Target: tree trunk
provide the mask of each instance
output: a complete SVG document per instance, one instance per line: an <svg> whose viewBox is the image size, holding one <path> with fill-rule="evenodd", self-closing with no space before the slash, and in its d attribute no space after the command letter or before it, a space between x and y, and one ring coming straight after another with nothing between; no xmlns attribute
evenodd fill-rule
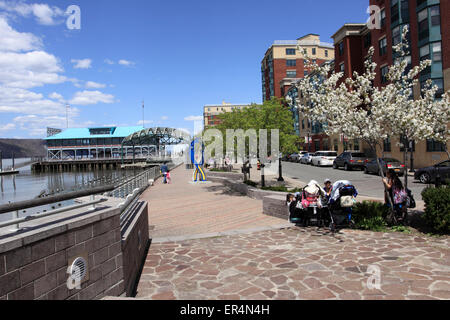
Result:
<svg viewBox="0 0 450 320"><path fill-rule="evenodd" d="M404 148L404 163L405 167L404 176L405 174L404 181L404 186L406 190L408 187L408 166L407 162L408 158L408 150L405 145Z"/></svg>
<svg viewBox="0 0 450 320"><path fill-rule="evenodd" d="M377 154L376 145L369 143L370 146L375 155L378 167L381 174L381 178L382 180L385 193L385 198L388 199L389 204L390 206L391 214L395 213L394 212L394 209L392 200L388 191L383 181L385 177L383 168L382 167Z"/></svg>

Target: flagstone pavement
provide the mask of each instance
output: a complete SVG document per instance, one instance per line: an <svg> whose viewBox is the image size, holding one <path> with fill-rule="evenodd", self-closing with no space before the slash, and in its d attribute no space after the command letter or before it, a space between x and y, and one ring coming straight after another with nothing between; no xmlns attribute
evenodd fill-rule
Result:
<svg viewBox="0 0 450 320"><path fill-rule="evenodd" d="M165 300L177 299L190 300L292 300L341 299L345 300L372 299L396 300L401 299L450 299L450 237L437 238L399 233L380 233L346 230L335 236L324 230L280 226L284 221L268 217L261 217L260 206L249 199L225 193L216 185L191 186L179 182L171 186L156 185L142 196L150 201L150 224L155 226L155 233L160 241L153 241L139 282L136 299ZM184 179L188 176L184 169L177 169L173 174L173 179ZM254 226L251 221L261 219L259 223L260 231L235 231ZM172 199L174 204L168 206L167 218L162 215L165 199ZM237 220L222 227L221 212L227 217ZM196 199L190 199L193 188L199 191ZM167 190L158 195L155 190ZM202 237L205 232L210 234Z"/></svg>

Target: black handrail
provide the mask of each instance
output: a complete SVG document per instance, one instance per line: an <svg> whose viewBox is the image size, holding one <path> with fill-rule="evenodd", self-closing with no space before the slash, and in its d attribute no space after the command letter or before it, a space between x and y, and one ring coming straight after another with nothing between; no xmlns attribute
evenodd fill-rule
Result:
<svg viewBox="0 0 450 320"><path fill-rule="evenodd" d="M3 214L27 209L35 207L42 206L55 203L74 199L92 195L101 194L114 190L115 186L111 185L109 186L98 187L81 191L70 192L68 193L64 193L40 199L27 200L8 204L0 205L0 215Z"/></svg>

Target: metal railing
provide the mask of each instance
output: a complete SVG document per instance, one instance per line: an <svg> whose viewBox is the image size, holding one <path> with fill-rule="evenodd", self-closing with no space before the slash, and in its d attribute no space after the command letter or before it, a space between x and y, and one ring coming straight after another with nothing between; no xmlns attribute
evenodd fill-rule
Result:
<svg viewBox="0 0 450 320"><path fill-rule="evenodd" d="M5 222L0 223L0 228L8 226L15 225L15 228L10 230L12 232L20 230L20 223L27 222L49 216L85 207L92 206L92 209L95 209L95 205L107 200L105 199L95 199L95 195L103 194L114 189L112 185L107 187L103 187L57 195L43 199L36 199L6 204L0 206L0 215L10 213L12 213L12 219ZM19 217L20 211L32 208L42 207L46 205L54 204L87 196L91 197L89 202L85 202L49 211L42 209L42 213L40 212L21 218ZM27 211L23 211L24 214Z"/></svg>
<svg viewBox="0 0 450 320"><path fill-rule="evenodd" d="M116 179L120 183L107 186L90 188L85 190L59 194L40 199L36 199L1 205L0 206L0 215L8 213L14 214L12 220L0 223L0 228L15 225L14 229L9 230L13 232L20 230L20 223L28 222L49 216L91 206L91 210L95 210L97 204L107 201L106 198L95 199L95 195L102 195L105 197L111 197L125 200L118 205L121 211L121 223L130 220L137 208L139 196L161 176L160 167L154 167L135 176ZM42 213L38 212L29 216L20 218L19 214L22 210L54 204L89 196L91 196L90 201L55 209L49 211L42 209ZM182 164L175 164L172 163L168 165L170 170Z"/></svg>

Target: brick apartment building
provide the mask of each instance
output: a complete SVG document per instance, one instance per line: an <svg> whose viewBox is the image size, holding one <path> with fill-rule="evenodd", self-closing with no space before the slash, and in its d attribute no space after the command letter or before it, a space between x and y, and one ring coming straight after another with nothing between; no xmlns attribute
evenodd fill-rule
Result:
<svg viewBox="0 0 450 320"><path fill-rule="evenodd" d="M334 68L335 72L344 72L344 77L350 77L355 71L361 74L364 70L364 63L371 45L375 50L373 59L377 64L377 76L375 80L375 86L381 86L387 84L386 74L389 66L393 64L396 58L392 48L401 41L403 26L408 25L410 30L408 37L410 54L407 58L411 67L417 66L423 58L432 60L432 66L422 72L419 79L421 84L430 79L440 88L438 95L450 89L450 0L369 0L370 5L378 6L380 10L378 18L380 22L381 29L369 29L367 24L344 24L332 37L334 41L335 53ZM416 141L413 145L414 167L428 166L446 160L445 145L432 141ZM328 137L320 133L320 128L314 128L309 123L311 130L315 133L315 137L311 143L311 151L332 149L341 152L345 150L355 150L368 151L365 145L357 141L350 141L344 137ZM398 144L400 137L393 137L384 142L384 156L403 160L403 149ZM306 120L299 116L299 128L305 127ZM413 91L416 98L420 93L420 84ZM294 88L289 88L292 96Z"/></svg>
<svg viewBox="0 0 450 320"><path fill-rule="evenodd" d="M204 128L211 127L213 127L220 124L221 122L219 118L219 115L224 113L227 112L231 112L236 109L241 109L250 106L250 104L231 104L224 102L220 105L206 105L204 108Z"/></svg>
<svg viewBox="0 0 450 320"><path fill-rule="evenodd" d="M315 34L309 34L296 40L283 40L275 41L271 47L267 51L261 64L263 101L269 100L273 97L284 97L289 87L297 80L304 77L305 72L305 53L301 52L297 49L299 45L305 50L308 57L320 64L334 59L334 48L333 44L325 43L320 41L320 36Z"/></svg>

